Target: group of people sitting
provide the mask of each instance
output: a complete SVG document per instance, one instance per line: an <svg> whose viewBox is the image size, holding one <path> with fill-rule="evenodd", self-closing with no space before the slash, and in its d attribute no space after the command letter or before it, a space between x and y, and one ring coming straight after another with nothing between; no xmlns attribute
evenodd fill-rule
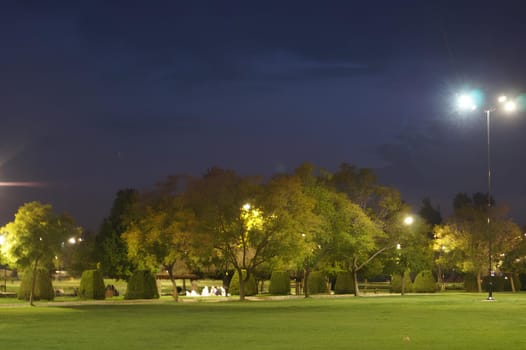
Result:
<svg viewBox="0 0 526 350"><path fill-rule="evenodd" d="M212 287L205 286L202 290L200 294L194 289L190 290L192 291L187 291L186 294L188 296L227 296L227 294L225 288L221 286L219 287L212 286Z"/></svg>

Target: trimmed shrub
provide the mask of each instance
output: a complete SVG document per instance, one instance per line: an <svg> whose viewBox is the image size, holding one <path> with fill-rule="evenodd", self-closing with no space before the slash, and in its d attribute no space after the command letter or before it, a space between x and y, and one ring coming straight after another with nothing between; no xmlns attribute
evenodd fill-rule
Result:
<svg viewBox="0 0 526 350"><path fill-rule="evenodd" d="M245 296L252 296L257 294L257 286L254 275L252 273L249 278L245 283ZM239 282L239 275L237 271L236 271L233 276L231 280L229 285L228 292L231 295L239 295L240 291ZM246 272L247 271L243 270L242 274L244 279L246 277Z"/></svg>
<svg viewBox="0 0 526 350"><path fill-rule="evenodd" d="M326 279L323 273L319 271L314 271L310 273L308 280L308 286L309 294L320 294L327 293L327 286Z"/></svg>
<svg viewBox="0 0 526 350"><path fill-rule="evenodd" d="M270 280L269 293L275 295L289 295L291 290L290 285L290 276L288 272L284 271L273 271Z"/></svg>
<svg viewBox="0 0 526 350"><path fill-rule="evenodd" d="M335 287L334 285L334 290L335 294L351 294L355 292L354 288L354 284L353 275L350 271L342 271L337 273Z"/></svg>
<svg viewBox="0 0 526 350"><path fill-rule="evenodd" d="M54 300L54 292L52 284L51 278L48 271L44 269L38 269L36 274L35 287L33 298L33 300ZM33 271L31 270L25 273L22 280L19 290L18 295L18 299L23 300L29 300L30 295L31 285L33 275Z"/></svg>
<svg viewBox="0 0 526 350"><path fill-rule="evenodd" d="M464 288L466 291L467 292L478 292L477 279L476 275L472 273L466 273L464 277Z"/></svg>
<svg viewBox="0 0 526 350"><path fill-rule="evenodd" d="M90 299L101 300L105 299L105 290L104 281L100 270L94 269L96 270L87 270L82 273L79 290L79 295L81 299Z"/></svg>
<svg viewBox="0 0 526 350"><path fill-rule="evenodd" d="M159 298L159 293L157 287L156 281L154 275L148 270L138 270L133 273L129 280L127 286L127 288L124 299L155 299Z"/></svg>
<svg viewBox="0 0 526 350"><path fill-rule="evenodd" d="M425 270L419 273L415 278L413 285L413 291L417 293L433 293L437 291L437 284L433 275L431 271Z"/></svg>
<svg viewBox="0 0 526 350"><path fill-rule="evenodd" d="M401 293L402 291L402 278L400 274L396 274L391 277L391 286L390 291L393 293ZM404 273L404 292L412 292L412 283L411 278L409 272Z"/></svg>

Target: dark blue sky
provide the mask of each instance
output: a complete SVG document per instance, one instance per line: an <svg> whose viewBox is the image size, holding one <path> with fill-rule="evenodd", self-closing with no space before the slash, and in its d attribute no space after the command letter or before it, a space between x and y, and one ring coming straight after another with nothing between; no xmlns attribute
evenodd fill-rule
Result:
<svg viewBox="0 0 526 350"><path fill-rule="evenodd" d="M235 169L243 174L269 175L278 171L289 171L305 160L334 171L341 161L376 169L382 183L399 188L404 199L417 207L426 195L447 214L455 192L486 191L486 129L483 110L466 116L456 113L452 104L455 93L465 88L478 88L486 93L488 105L500 90L514 96L526 93L526 5L521 1L279 1L7 1L0 3L0 181L37 181L47 184L42 187L0 187L0 225L10 221L19 206L34 199L53 204L57 210L70 212L82 226L96 230L103 216L108 215L116 190L127 187L144 188L172 173L201 174L212 165ZM511 119L495 112L492 125L493 191L498 202L511 203L513 217L521 224L526 223L526 166L523 154L526 144L526 113L518 112Z"/></svg>

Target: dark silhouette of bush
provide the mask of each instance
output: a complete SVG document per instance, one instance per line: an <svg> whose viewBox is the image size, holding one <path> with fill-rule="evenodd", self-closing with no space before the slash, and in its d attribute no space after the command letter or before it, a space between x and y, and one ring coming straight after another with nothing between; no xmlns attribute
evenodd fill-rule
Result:
<svg viewBox="0 0 526 350"><path fill-rule="evenodd" d="M323 294L328 292L327 287L326 279L322 272L318 271L314 271L312 272L311 272L308 280L308 284L309 294Z"/></svg>
<svg viewBox="0 0 526 350"><path fill-rule="evenodd" d="M493 291L499 292L506 291L512 291L510 277L504 275L500 276L494 276L494 282ZM485 276L483 279L482 286L485 291L489 291L489 277ZM513 277L516 291L521 290L521 280L517 277Z"/></svg>
<svg viewBox="0 0 526 350"><path fill-rule="evenodd" d="M433 275L431 271L425 270L419 273L415 278L413 285L413 291L417 293L433 293L437 291L437 284Z"/></svg>
<svg viewBox="0 0 526 350"><path fill-rule="evenodd" d="M93 270L87 270L82 273L79 290L79 295L81 299L88 299L101 300L105 299L105 289L104 282L101 271L97 269Z"/></svg>
<svg viewBox="0 0 526 350"><path fill-rule="evenodd" d="M290 285L290 276L288 272L284 271L273 271L270 280L269 293L275 295L289 295L291 290Z"/></svg>
<svg viewBox="0 0 526 350"><path fill-rule="evenodd" d="M140 270L134 272L130 278L127 285L127 289L125 295L125 299L155 299L159 298L159 293L157 287L155 278L151 271L147 270Z"/></svg>
<svg viewBox="0 0 526 350"><path fill-rule="evenodd" d="M245 296L252 296L257 294L257 286L254 275L252 273L249 277L248 281L245 282ZM233 276L231 280L229 285L228 292L231 295L239 295L240 291L239 282L239 275L237 271L236 271ZM245 279L246 277L246 272L247 271L243 270L242 274Z"/></svg>
<svg viewBox="0 0 526 350"><path fill-rule="evenodd" d="M472 273L466 273L464 276L464 288L466 291L467 292L478 292L477 279L476 275Z"/></svg>
<svg viewBox="0 0 526 350"><path fill-rule="evenodd" d="M38 269L36 272L35 288L33 298L33 300L54 300L54 292L50 275L48 271L44 269ZM18 296L18 300L29 300L31 290L31 286L33 275L33 270L27 270L24 275L19 289Z"/></svg>
<svg viewBox="0 0 526 350"><path fill-rule="evenodd" d="M355 292L354 287L353 274L349 271L342 271L337 273L335 287L334 285L334 290L335 294L350 294Z"/></svg>

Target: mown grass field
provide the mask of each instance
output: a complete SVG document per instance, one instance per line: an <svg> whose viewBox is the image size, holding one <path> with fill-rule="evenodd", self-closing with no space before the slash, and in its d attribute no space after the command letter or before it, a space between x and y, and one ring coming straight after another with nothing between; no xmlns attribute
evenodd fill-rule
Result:
<svg viewBox="0 0 526 350"><path fill-rule="evenodd" d="M227 302L208 302L202 299L183 299L182 303L173 303L169 298L137 304L109 301L100 306L88 303L69 305L63 302L39 302L35 308L21 304L0 304L0 343L7 349L247 349L517 349L526 349L526 294L496 294L497 301L487 302L484 294L447 293L432 295L381 296L367 297L316 297L309 299L273 300L238 302L234 296Z"/></svg>

